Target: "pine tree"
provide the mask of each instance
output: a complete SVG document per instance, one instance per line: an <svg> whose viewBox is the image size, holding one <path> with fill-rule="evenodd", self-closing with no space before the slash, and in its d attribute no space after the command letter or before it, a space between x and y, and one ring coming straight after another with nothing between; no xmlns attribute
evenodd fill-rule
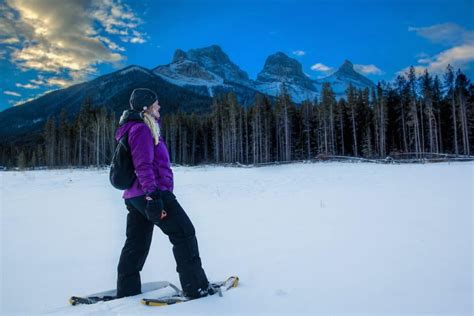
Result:
<svg viewBox="0 0 474 316"><path fill-rule="evenodd" d="M365 133L364 142L362 148L362 152L363 156L367 158L371 158L373 156L372 137L372 132L370 126L371 125L367 125Z"/></svg>
<svg viewBox="0 0 474 316"><path fill-rule="evenodd" d="M352 145L353 151L353 155L357 157L358 155L357 133L356 118L356 108L357 104L356 93L356 89L351 85L353 84L349 84L348 89L347 87L346 93L348 100L348 106L350 110L350 117L351 115L353 141Z"/></svg>
<svg viewBox="0 0 474 316"><path fill-rule="evenodd" d="M18 155L17 162L18 169L19 167L21 170L25 169L27 165L26 160L25 153L22 149Z"/></svg>
<svg viewBox="0 0 474 316"><path fill-rule="evenodd" d="M402 136L402 144L403 152L407 153L409 151L408 138L409 140L408 129L408 123L407 125L408 118L407 116L410 99L409 92L409 86L404 76L397 76L397 92L400 100L398 117L399 117L398 121L399 131L401 131Z"/></svg>
<svg viewBox="0 0 474 316"><path fill-rule="evenodd" d="M56 140L56 125L54 117L50 117L45 124L44 130L44 134L43 135L45 140L46 158L46 164L50 167L55 166L56 164L56 147L57 149Z"/></svg>
<svg viewBox="0 0 474 316"><path fill-rule="evenodd" d="M264 147L264 162L268 162L272 160L272 146L273 142L272 137L273 133L272 132L272 116L273 118L272 111L272 105L269 100L267 96L263 96L263 119Z"/></svg>
<svg viewBox="0 0 474 316"><path fill-rule="evenodd" d="M253 106L249 107L249 114L251 131L251 135L252 161L254 164L260 162L259 158L260 148L259 149L260 141L259 143L260 131L260 109L262 101L261 100L262 98L260 94L256 94Z"/></svg>
<svg viewBox="0 0 474 316"><path fill-rule="evenodd" d="M429 148L431 153L438 152L438 137L436 119L433 108L433 88L432 79L427 70L425 72L421 79L422 92L425 112L428 119L428 134Z"/></svg>
<svg viewBox="0 0 474 316"><path fill-rule="evenodd" d="M36 153L34 150L32 153L32 155L29 165L30 167L35 168L37 166L37 162Z"/></svg>
<svg viewBox="0 0 474 316"><path fill-rule="evenodd" d="M453 147L455 155L459 155L458 140L457 128L457 124L455 94L455 81L453 69L451 65L448 65L446 72L444 77L445 81L446 97L450 100L451 104L451 110L452 126L454 138L453 141Z"/></svg>
<svg viewBox="0 0 474 316"><path fill-rule="evenodd" d="M338 116L339 127L340 137L339 135L340 139L341 148L339 152L343 157L345 154L345 130L344 128L346 119L345 116L347 105L345 98L341 98L338 103L337 106L338 112L337 110Z"/></svg>
<svg viewBox="0 0 474 316"><path fill-rule="evenodd" d="M313 113L313 104L309 101L304 101L300 108L302 120L302 124L303 132L304 138L303 136L305 147L306 159L311 159L312 155L312 142L311 131L313 127L313 121L312 123Z"/></svg>
<svg viewBox="0 0 474 316"><path fill-rule="evenodd" d="M325 117L325 150L333 156L336 152L336 146L337 148L335 133L335 120L334 109L336 102L334 94L329 83L324 83L322 88L321 105L324 111Z"/></svg>
<svg viewBox="0 0 474 316"><path fill-rule="evenodd" d="M416 84L417 80L414 67L411 66L407 75L408 79L410 107L409 114L409 120L408 124L412 127L413 135L414 150L417 157L419 157L422 151L421 139L420 132L420 123L418 115L418 102Z"/></svg>
<svg viewBox="0 0 474 316"><path fill-rule="evenodd" d="M368 157L368 156L373 157L373 141L372 130L371 126L374 120L373 116L373 112L370 107L369 92L369 88L364 89L359 91L357 103L357 118L359 129L361 132L360 136L359 136L362 141L362 152L363 156Z"/></svg>
<svg viewBox="0 0 474 316"><path fill-rule="evenodd" d="M279 96L277 98L277 104L278 112L277 122L278 126L277 130L282 133L279 136L281 153L279 157L282 157L284 161L290 161L292 152L292 138L291 140L292 130L291 121L292 115L291 98L287 91L286 87L283 86Z"/></svg>
<svg viewBox="0 0 474 316"><path fill-rule="evenodd" d="M37 166L41 166L45 165L45 160L44 155L43 144L38 144L36 147L36 148Z"/></svg>
<svg viewBox="0 0 474 316"><path fill-rule="evenodd" d="M58 132L58 159L59 157L58 164L61 165L69 165L69 140L70 142L69 128L67 120L67 114L65 108L63 108L60 113Z"/></svg>
<svg viewBox="0 0 474 316"><path fill-rule="evenodd" d="M386 139L387 131L386 131L388 123L387 114L386 97L384 94L382 86L380 81L377 86L377 114L376 119L379 130L378 132L379 142L378 140L379 147L378 151L381 158L385 157L387 152Z"/></svg>
<svg viewBox="0 0 474 316"><path fill-rule="evenodd" d="M437 130L439 132L437 133L438 143L437 152L444 152L443 147L443 138L442 127L441 112L442 98L441 87L442 85L440 80L438 76L435 76L433 87L433 109L435 113Z"/></svg>
<svg viewBox="0 0 474 316"><path fill-rule="evenodd" d="M470 155L469 126L469 118L467 102L468 91L469 81L459 68L456 75L455 88L457 96L458 102L458 120L460 123L462 139L463 149L463 155Z"/></svg>
<svg viewBox="0 0 474 316"><path fill-rule="evenodd" d="M232 92L227 95L228 111L228 120L229 122L228 127L229 157L228 162L237 162L238 152L237 140L238 132L238 117L239 109L240 105L238 103L236 94Z"/></svg>
<svg viewBox="0 0 474 316"><path fill-rule="evenodd" d="M221 127L220 129L220 124L221 118L220 120L221 112L221 106L219 100L215 97L213 98L212 111L213 132L213 136L214 144L213 142L214 154L214 160L217 164L221 161L220 152L220 133Z"/></svg>
<svg viewBox="0 0 474 316"><path fill-rule="evenodd" d="M373 119L374 131L374 135L375 151L379 153L379 157L381 154L381 142L380 135L379 135L381 131L379 125L380 125L380 121L379 120L381 111L380 107L380 103L377 97L376 92L374 87L372 87L370 91L371 92L370 107L373 113L374 121ZM380 83L380 81L377 86L377 90L378 90Z"/></svg>

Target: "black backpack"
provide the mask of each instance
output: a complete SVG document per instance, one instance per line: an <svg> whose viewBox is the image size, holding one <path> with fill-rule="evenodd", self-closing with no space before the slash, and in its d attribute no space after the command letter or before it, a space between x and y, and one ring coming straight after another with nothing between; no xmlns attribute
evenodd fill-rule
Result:
<svg viewBox="0 0 474 316"><path fill-rule="evenodd" d="M112 160L110 169L109 178L111 183L116 189L123 190L129 189L133 184L136 178L136 176L131 154L128 142L128 132L120 139L116 147Z"/></svg>

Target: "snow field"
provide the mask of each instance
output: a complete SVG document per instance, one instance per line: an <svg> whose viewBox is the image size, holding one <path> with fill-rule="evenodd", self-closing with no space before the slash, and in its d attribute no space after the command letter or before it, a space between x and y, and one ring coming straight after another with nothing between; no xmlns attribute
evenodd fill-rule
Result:
<svg viewBox="0 0 474 316"><path fill-rule="evenodd" d="M242 283L222 298L214 297L162 308L145 307L139 304L139 298L129 298L89 306L67 307L67 297L110 289L115 286L116 266L125 238L126 211L120 192L109 186L107 170L56 170L0 173L1 189L1 315L34 315L44 313L58 315L142 315L159 313L166 315L388 315L471 315L473 306L472 229L474 163L451 163L416 165L385 165L338 163L296 164L257 168L201 167L175 167L175 194L195 225L204 267L210 280L219 280L236 273ZM169 240L155 227L153 244L142 274L142 282L166 280L179 285Z"/></svg>

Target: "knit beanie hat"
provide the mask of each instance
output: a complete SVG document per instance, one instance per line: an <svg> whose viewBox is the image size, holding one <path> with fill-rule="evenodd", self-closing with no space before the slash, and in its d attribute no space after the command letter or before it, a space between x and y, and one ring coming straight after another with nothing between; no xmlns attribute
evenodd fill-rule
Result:
<svg viewBox="0 0 474 316"><path fill-rule="evenodd" d="M129 101L131 109L138 111L144 111L156 101L158 100L158 98L155 92L149 89L145 88L135 88L132 93Z"/></svg>

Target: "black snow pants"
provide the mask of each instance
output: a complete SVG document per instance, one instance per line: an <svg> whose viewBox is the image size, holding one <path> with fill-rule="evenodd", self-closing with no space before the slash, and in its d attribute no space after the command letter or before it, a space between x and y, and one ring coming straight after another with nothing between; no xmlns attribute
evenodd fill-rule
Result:
<svg viewBox="0 0 474 316"><path fill-rule="evenodd" d="M160 214L154 214L147 209L147 202L144 196L126 199L125 203L129 212L127 216L126 242L122 250L118 266L117 297L136 295L141 293L141 285L140 272L143 267L149 251L152 239L154 225L158 226L168 237L173 246L173 252L182 288L185 293L193 293L199 289L206 289L209 283L202 267L194 226L174 195L171 191L160 191L167 217L160 221Z"/></svg>

